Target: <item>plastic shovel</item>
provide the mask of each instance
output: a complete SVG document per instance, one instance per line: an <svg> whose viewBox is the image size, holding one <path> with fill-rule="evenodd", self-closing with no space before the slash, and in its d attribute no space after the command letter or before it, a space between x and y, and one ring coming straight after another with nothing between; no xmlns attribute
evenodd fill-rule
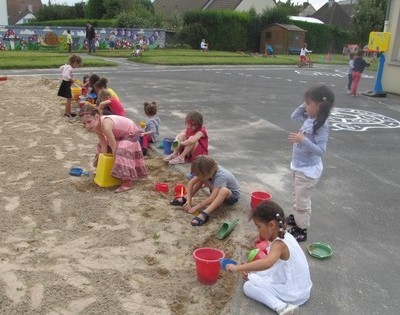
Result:
<svg viewBox="0 0 400 315"><path fill-rule="evenodd" d="M237 262L231 259L225 258L219 258L220 266L221 264L221 269L226 270L226 267L228 264L232 264L237 265Z"/></svg>
<svg viewBox="0 0 400 315"><path fill-rule="evenodd" d="M69 174L73 176L82 176L80 175L89 176L90 174L90 172L84 171L82 168L78 167L74 167L70 169Z"/></svg>
<svg viewBox="0 0 400 315"><path fill-rule="evenodd" d="M239 219L234 219L236 220L225 221L217 233L217 239L221 240L228 236L232 231L239 221Z"/></svg>

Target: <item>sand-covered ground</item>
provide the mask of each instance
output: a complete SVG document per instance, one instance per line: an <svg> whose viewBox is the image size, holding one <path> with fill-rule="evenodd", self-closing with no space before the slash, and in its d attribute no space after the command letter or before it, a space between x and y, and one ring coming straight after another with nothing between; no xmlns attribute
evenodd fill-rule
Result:
<svg viewBox="0 0 400 315"><path fill-rule="evenodd" d="M91 177L73 177L67 173L72 166L80 166L91 172L97 137L83 129L78 119L69 119L62 116L64 109L56 95L59 81L34 78L10 78L0 84L1 97L0 110L0 176L0 314L221 314L232 297L238 280L236 275L220 272L220 278L214 286L198 284L192 252L199 247L217 247L230 256L247 247L235 239L236 230L224 241L217 240L215 235L224 220L244 217L246 210L238 206L218 211L204 227L190 226L191 216L168 204L174 195L157 193L153 187L157 181L168 182L172 188L178 182L187 182L184 174L166 165L155 152L145 160L151 176L135 184L134 190L116 195L112 189L98 187Z"/></svg>

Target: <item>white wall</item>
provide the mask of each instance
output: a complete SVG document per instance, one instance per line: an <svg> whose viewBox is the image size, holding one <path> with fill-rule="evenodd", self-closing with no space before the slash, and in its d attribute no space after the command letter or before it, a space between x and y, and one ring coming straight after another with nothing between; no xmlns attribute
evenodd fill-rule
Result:
<svg viewBox="0 0 400 315"><path fill-rule="evenodd" d="M385 53L386 62L383 71L382 85L384 90L391 93L400 94L400 86L399 82L400 72L400 21L399 17L400 7L400 1L392 0L391 5L388 30L387 31L391 33L390 43L388 52Z"/></svg>
<svg viewBox="0 0 400 315"><path fill-rule="evenodd" d="M264 9L269 8L275 8L276 6L273 0L243 0L235 10L238 11L247 11L251 9L253 7L256 11L258 13L262 13Z"/></svg>
<svg viewBox="0 0 400 315"><path fill-rule="evenodd" d="M8 17L7 4L7 0L0 0L0 25L8 25Z"/></svg>

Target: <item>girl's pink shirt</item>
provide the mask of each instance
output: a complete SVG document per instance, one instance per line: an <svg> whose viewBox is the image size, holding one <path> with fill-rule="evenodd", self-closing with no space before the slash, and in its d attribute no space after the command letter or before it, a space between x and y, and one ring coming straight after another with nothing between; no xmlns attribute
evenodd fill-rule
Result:
<svg viewBox="0 0 400 315"><path fill-rule="evenodd" d="M114 97L112 97L108 99L111 103L108 106L112 112L116 115L122 116L126 116L125 113L125 111L121 102L116 98Z"/></svg>

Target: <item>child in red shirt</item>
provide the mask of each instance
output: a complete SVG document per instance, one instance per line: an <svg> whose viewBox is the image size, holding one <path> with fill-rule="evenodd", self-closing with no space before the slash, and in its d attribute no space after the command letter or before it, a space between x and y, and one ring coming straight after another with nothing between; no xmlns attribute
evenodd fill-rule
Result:
<svg viewBox="0 0 400 315"><path fill-rule="evenodd" d="M181 164L187 162L191 162L195 158L200 155L208 155L208 135L206 130L203 124L203 118L202 114L196 111L191 111L186 117L185 121L186 129L177 135L175 139L180 143L175 149L173 153L164 158L164 161L168 161L170 165Z"/></svg>
<svg viewBox="0 0 400 315"><path fill-rule="evenodd" d="M107 90L103 89L101 90L100 90L98 94L99 104L99 108L102 115L113 115L126 116L124 108L121 102L116 98L111 96L111 95Z"/></svg>

